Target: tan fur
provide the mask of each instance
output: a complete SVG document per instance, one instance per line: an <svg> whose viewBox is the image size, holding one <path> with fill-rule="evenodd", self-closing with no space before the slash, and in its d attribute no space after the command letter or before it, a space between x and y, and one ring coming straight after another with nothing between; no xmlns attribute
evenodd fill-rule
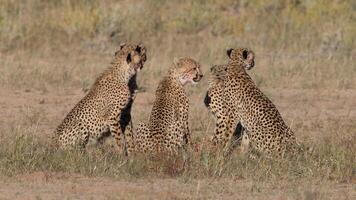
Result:
<svg viewBox="0 0 356 200"><path fill-rule="evenodd" d="M60 147L73 146L85 147L90 139L98 141L110 133L115 139L118 146L121 146L121 135L122 131L121 122L122 112L125 110L132 100L133 93L129 83L135 77L137 70L141 69L146 60L146 49L142 45L122 44L119 50L115 54L112 64L95 82L85 97L78 102L65 118L55 131L56 142Z"/></svg>
<svg viewBox="0 0 356 200"><path fill-rule="evenodd" d="M200 64L192 59L188 58L182 58L175 61L167 76L161 80L156 91L156 96L148 123L147 124L141 123L138 126L136 135L131 129L125 136L128 141L128 152L163 152L161 151L175 152L180 148L185 148L188 143L190 143L190 132L188 122L189 105L187 96L183 85L188 82L199 82L203 75L200 69Z"/></svg>
<svg viewBox="0 0 356 200"><path fill-rule="evenodd" d="M261 92L247 73L245 69L251 69L254 65L254 53L246 48L241 48L239 49L231 49L227 51L229 58L229 63L225 65L214 66L212 70L212 75L211 82L205 100L206 105L210 108L216 119L216 125L215 134L213 138L213 143L224 145L226 154L230 151L236 138L234 138L234 133L237 123L244 132L239 136L244 146L249 145L258 150L269 154L276 153L282 156L286 151L295 146L296 140L294 134L285 123L274 104Z"/></svg>

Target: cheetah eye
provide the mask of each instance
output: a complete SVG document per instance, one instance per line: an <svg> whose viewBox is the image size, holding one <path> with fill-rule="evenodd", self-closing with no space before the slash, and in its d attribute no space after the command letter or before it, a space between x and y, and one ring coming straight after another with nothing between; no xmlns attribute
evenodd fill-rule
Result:
<svg viewBox="0 0 356 200"><path fill-rule="evenodd" d="M248 51L247 50L243 50L242 54L243 58L243 59L247 59L248 53Z"/></svg>
<svg viewBox="0 0 356 200"><path fill-rule="evenodd" d="M197 70L197 68L192 68L187 71L188 72L193 72Z"/></svg>

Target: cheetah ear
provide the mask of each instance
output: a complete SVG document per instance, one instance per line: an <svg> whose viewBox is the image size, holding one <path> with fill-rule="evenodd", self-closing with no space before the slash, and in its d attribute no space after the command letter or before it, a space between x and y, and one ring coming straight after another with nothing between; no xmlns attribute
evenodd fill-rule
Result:
<svg viewBox="0 0 356 200"><path fill-rule="evenodd" d="M253 51L249 50L246 56L246 59L249 65L249 69L252 69L250 68L254 67L255 63L254 59L255 57L255 55Z"/></svg>
<svg viewBox="0 0 356 200"><path fill-rule="evenodd" d="M229 48L226 52L229 58L231 58L231 54L233 49L231 48Z"/></svg>
<svg viewBox="0 0 356 200"><path fill-rule="evenodd" d="M136 48L136 51L141 54L145 54L146 53L146 49L144 45L141 43L139 43Z"/></svg>
<svg viewBox="0 0 356 200"><path fill-rule="evenodd" d="M119 50L115 52L115 56L117 56L119 54L120 50L122 50L123 47L126 46L126 43L122 43L118 46L120 46L120 49Z"/></svg>
<svg viewBox="0 0 356 200"><path fill-rule="evenodd" d="M173 63L175 67L179 67L179 61L180 59L176 57L173 59Z"/></svg>
<svg viewBox="0 0 356 200"><path fill-rule="evenodd" d="M254 60L255 56L254 52L250 50L249 50L246 56L246 59L250 61L253 60Z"/></svg>
<svg viewBox="0 0 356 200"><path fill-rule="evenodd" d="M140 46L136 46L135 51L139 53L140 55L142 51L142 49Z"/></svg>
<svg viewBox="0 0 356 200"><path fill-rule="evenodd" d="M141 43L137 46L136 50L141 56L141 60L144 62L146 62L147 58L146 51L146 47Z"/></svg>
<svg viewBox="0 0 356 200"><path fill-rule="evenodd" d="M242 55L243 59L247 59L250 51L246 49L247 50L243 50Z"/></svg>
<svg viewBox="0 0 356 200"><path fill-rule="evenodd" d="M129 65L131 63L132 59L131 53L128 53L127 58L126 56L126 61Z"/></svg>
<svg viewBox="0 0 356 200"><path fill-rule="evenodd" d="M120 46L120 51L125 45L126 47L126 43L121 43Z"/></svg>

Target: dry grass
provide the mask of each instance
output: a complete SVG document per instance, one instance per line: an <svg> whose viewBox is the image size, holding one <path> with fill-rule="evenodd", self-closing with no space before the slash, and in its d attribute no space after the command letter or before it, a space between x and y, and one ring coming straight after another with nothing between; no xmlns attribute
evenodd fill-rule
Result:
<svg viewBox="0 0 356 200"><path fill-rule="evenodd" d="M356 70L354 63L355 51L355 13L352 1L268 1L199 1L186 1L179 3L175 1L104 1L65 1L47 2L38 0L26 1L5 0L0 2L0 27L1 71L0 84L15 88L34 87L41 90L74 86L89 86L96 75L106 67L109 59L119 44L124 41L143 41L148 48L149 62L146 66L151 70L142 76L142 85L152 84L152 77L160 74L170 64L174 57L191 56L201 61L207 69L213 63L222 63L225 57L224 50L229 47L246 46L256 51L258 70L253 70L256 75L255 79L261 86L272 87L284 87L286 79L293 84L287 87L300 88L331 88L344 89L355 88L356 84L353 75ZM104 57L108 60L99 59Z"/></svg>
<svg viewBox="0 0 356 200"><path fill-rule="evenodd" d="M172 157L163 155L151 156L138 156L131 159L125 164L125 160L113 149L107 146L96 148L91 147L88 151L70 150L60 150L54 149L46 142L40 141L33 136L32 130L28 131L17 128L11 130L11 139L9 138L2 140L0 152L0 174L8 176L12 176L23 173L30 173L38 171L63 172L73 174L81 174L87 176L103 176L123 178L138 178L157 177L155 178L180 177L186 179L200 179L214 177L234 177L238 179L254 180L259 182L272 181L279 181L304 179L331 180L343 183L352 182L355 174L355 137L349 136L345 138L335 137L323 137L315 144L305 144L305 146L313 146L313 150L309 152L305 152L297 157L278 160L269 159L262 156L252 159L235 153L222 169L217 160L216 153L206 144L199 143L191 154L191 161L183 169L183 162L180 156L176 157Z"/></svg>
<svg viewBox="0 0 356 200"><path fill-rule="evenodd" d="M238 199L249 193L261 195L247 197L263 199L270 191L280 191L281 198L300 199L324 199L336 197L327 195L334 192L335 186L342 183L352 187L356 179L356 103L355 26L355 3L351 1L284 1L278 0L268 1L258 0L254 1L216 0L200 1L95 1L51 1L33 0L29 1L3 0L0 4L0 105L2 112L0 119L0 177L16 182L18 176L40 172L89 177L87 181L100 177L114 177L114 182L120 180L134 181L156 179L163 184L169 179L179 180L177 185L186 196L175 196L171 193L152 197L193 199L220 198L216 194L235 194L238 190ZM154 97L154 92L158 82L175 57L190 56L200 61L206 74L211 65L226 62L225 49L229 47L247 46L256 52L256 66L250 73L255 81L272 100L305 146L314 149L295 158L280 160L271 160L262 156L254 160L235 153L222 170L221 177L214 174L219 168L214 151L208 144L207 140L213 133L213 120L202 102L207 84L207 78L196 86L187 88L191 103L190 124L196 146L186 170L182 170L181 158L166 158L137 156L122 166L123 158L109 145L98 148L90 148L89 152L52 150L47 139L63 117L84 94L101 71L107 67L118 44L124 41L144 42L148 50L148 61L139 77L140 90L133 108L134 123L147 120ZM191 190L186 184L196 186L205 181L214 182L214 187L202 186L202 196L198 196L198 189ZM352 191L346 191L345 199L352 198ZM311 182L317 189L310 191ZM135 196L126 196L121 198L131 199ZM241 186L237 191L235 184ZM275 199L279 196L268 196ZM286 184L284 189L280 183Z"/></svg>

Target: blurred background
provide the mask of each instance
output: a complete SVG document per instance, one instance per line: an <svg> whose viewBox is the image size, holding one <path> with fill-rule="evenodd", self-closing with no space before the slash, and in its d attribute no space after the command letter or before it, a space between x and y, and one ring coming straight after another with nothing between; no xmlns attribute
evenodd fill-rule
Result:
<svg viewBox="0 0 356 200"><path fill-rule="evenodd" d="M79 86L88 87L99 72L106 67L111 57L121 42L143 42L148 48L149 58L141 80L145 84L156 83L149 77L162 74L164 67L169 66L174 57L191 56L204 64L207 72L211 64L218 64L226 60L225 51L228 47L248 47L256 52L257 69L252 71L259 86L277 87L318 88L336 88L340 89L355 88L355 74L356 68L354 64L356 27L356 2L351 0L197 0L193 1L183 0L150 0L142 1L134 0L106 1L94 0L59 0L55 1L35 0L24 1L18 0L1 0L0 5L0 53L1 57L0 84L18 88L30 87L44 90L55 87Z"/></svg>

